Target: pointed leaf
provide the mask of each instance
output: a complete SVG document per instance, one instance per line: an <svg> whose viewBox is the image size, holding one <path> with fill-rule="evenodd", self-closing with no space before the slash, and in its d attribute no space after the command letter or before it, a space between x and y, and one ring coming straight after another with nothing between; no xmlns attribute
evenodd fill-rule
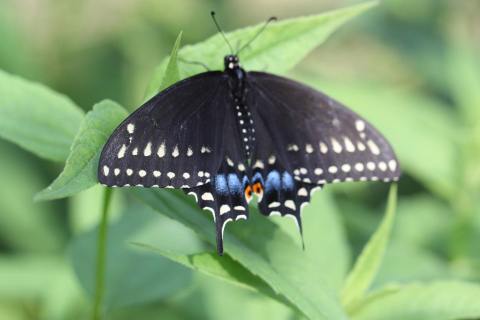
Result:
<svg viewBox="0 0 480 320"><path fill-rule="evenodd" d="M270 221L261 216L256 210L252 210L248 224L239 222L228 226L228 230L225 234L225 252L255 275L259 276L264 281L277 293L282 295L308 317L314 319L346 319L335 293L323 278L321 271L301 249L301 247L294 244L291 238ZM212 252L215 242L214 225L206 212L200 213L195 204L189 201L179 192L167 190L137 190L136 194L139 198L157 211L178 221L197 232L200 237L212 245Z"/></svg>
<svg viewBox="0 0 480 320"><path fill-rule="evenodd" d="M258 70L267 71L279 74L284 73L301 61L309 52L326 40L329 35L346 22L370 8L378 3L377 1L370 1L322 14L282 20L270 24L256 41L240 53L241 62L246 70ZM178 55L184 60L203 63L212 70L218 70L223 69L223 56L230 53L224 40L220 34L216 34L205 41L191 46L186 46L179 50ZM226 35L232 45L245 44L263 27L264 23L227 33ZM168 59L164 59L156 70L147 93L148 98L153 96L159 88ZM179 75L184 78L206 70L200 66L182 63Z"/></svg>
<svg viewBox="0 0 480 320"><path fill-rule="evenodd" d="M160 77L160 79L151 82L148 88L147 87L147 92L152 92L161 91L180 80L180 74L178 66L177 58L177 54L181 43L182 36L182 32L180 32L175 42L170 55L168 59L168 62L164 72L155 72L153 76ZM159 87L155 87L157 83L161 83Z"/></svg>
<svg viewBox="0 0 480 320"><path fill-rule="evenodd" d="M64 161L67 157L70 146L83 118L83 111L68 98L42 85L28 81L0 70L0 136L43 158L56 161Z"/></svg>
<svg viewBox="0 0 480 320"><path fill-rule="evenodd" d="M104 100L94 106L92 110L86 116L72 145L71 151L66 162L64 170L51 185L36 195L34 200L51 200L69 196L91 187L97 183L97 169L98 159L102 148L105 142L118 124L122 120L127 116L127 112L119 105L112 101Z"/></svg>
<svg viewBox="0 0 480 320"><path fill-rule="evenodd" d="M479 301L480 293L480 286L472 283L456 281L440 281L427 284L411 284L398 287L393 290L388 288L381 290L370 295L352 314L352 319L357 320L379 320L383 319L396 320L414 320L418 319L427 320L473 319L480 318L480 305Z"/></svg>
<svg viewBox="0 0 480 320"><path fill-rule="evenodd" d="M392 185L390 189L386 212L383 221L362 251L350 273L347 278L342 291L342 304L348 309L352 307L356 302L362 298L372 283L379 268L382 261L389 238L395 215L397 195L397 185Z"/></svg>

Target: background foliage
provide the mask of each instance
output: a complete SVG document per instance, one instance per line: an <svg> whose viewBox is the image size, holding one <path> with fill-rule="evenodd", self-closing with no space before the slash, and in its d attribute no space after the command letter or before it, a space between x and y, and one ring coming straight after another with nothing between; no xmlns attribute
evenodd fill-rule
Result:
<svg viewBox="0 0 480 320"><path fill-rule="evenodd" d="M183 60L202 61L215 70L220 68L227 48L216 32L208 14L213 8L227 31L258 23L275 14L281 19L241 56L244 67L284 74L311 85L347 104L375 124L393 143L405 173L397 189L378 183L336 184L317 194L304 212L306 251L302 249L292 221L276 218L266 219L253 212L249 221L229 225L225 243L227 255L221 258L214 253L214 227L210 216L197 210L192 200L175 191L115 190L110 210L105 287L102 314L109 319L236 319L272 317L282 319L480 319L480 121L479 4L473 1L389 0L377 4L354 1L156 1L110 1L3 0L0 4L0 142L0 319L90 319L95 289L96 243L102 204L102 188L95 185L95 170L99 150L115 125L150 95L181 78L204 70ZM256 27L248 27L228 35L234 44L250 37ZM284 19L322 13L326 14L290 20Z"/></svg>

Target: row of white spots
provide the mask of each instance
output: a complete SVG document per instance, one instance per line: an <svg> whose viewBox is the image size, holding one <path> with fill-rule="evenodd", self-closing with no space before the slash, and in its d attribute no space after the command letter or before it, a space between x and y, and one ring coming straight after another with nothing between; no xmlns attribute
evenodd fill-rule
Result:
<svg viewBox="0 0 480 320"><path fill-rule="evenodd" d="M357 151L365 151L368 145L368 147L372 154L376 155L380 155L380 149L376 143L371 139L367 141L367 146L363 142L359 141L355 144L346 136L342 138L343 145L338 139L332 137L330 140L330 144L333 151L334 152L339 154L343 152L344 150L350 153ZM319 151L323 154L327 154L329 151L329 146L324 142L319 142ZM299 146L295 144L288 144L287 147L287 151L296 152L300 150ZM306 144L305 149L306 153L310 154L314 152L315 150L312 144Z"/></svg>
<svg viewBox="0 0 480 320"><path fill-rule="evenodd" d="M387 162L381 161L377 163L370 161L365 164L359 162L354 164L352 168L352 164L342 164L341 166L337 166L333 165L328 167L328 172L332 174L336 173L340 170L346 173L352 172L352 169L359 172L363 172L366 168L371 171L378 169L384 172L388 170L395 172L397 168L397 163L394 159ZM294 170L293 172L295 176L304 175L308 173L307 169L302 167ZM314 174L318 176L323 175L323 170L320 168L314 168Z"/></svg>
<svg viewBox="0 0 480 320"><path fill-rule="evenodd" d="M156 153L159 158L165 157L166 153L166 147L164 142L158 148ZM143 155L146 157L152 156L152 143L148 142L143 151ZM127 150L127 147L124 143L119 150L117 156L119 159L124 158ZM174 159L180 155L180 150L178 146L179 145L175 145L172 151L171 155ZM202 146L200 152L203 154L207 153L211 153L211 149L207 146ZM188 147L186 153L187 157L191 157L194 153L191 147ZM136 146L132 151L131 155L138 156L138 149Z"/></svg>
<svg viewBox="0 0 480 320"><path fill-rule="evenodd" d="M204 177L208 178L210 177L210 173L202 171L198 171L197 175L200 177ZM110 172L110 168L104 164L103 168L103 172L105 176L108 176ZM142 169L138 171L138 175L143 178L143 177L147 176L147 171L146 171ZM152 171L153 176L157 178L161 176L161 172L157 170ZM125 170L127 176L132 176L134 172L133 170L129 168ZM190 173L186 172L185 171L182 175L183 178L187 180L191 177ZM171 179L175 178L175 173L171 172L169 172L165 175ZM114 171L114 175L117 176L122 172L119 168L115 168Z"/></svg>

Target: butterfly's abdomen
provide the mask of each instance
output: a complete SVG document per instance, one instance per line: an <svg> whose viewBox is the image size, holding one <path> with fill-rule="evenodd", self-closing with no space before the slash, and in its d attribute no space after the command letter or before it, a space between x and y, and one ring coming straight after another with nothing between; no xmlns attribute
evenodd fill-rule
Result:
<svg viewBox="0 0 480 320"><path fill-rule="evenodd" d="M233 111L235 114L235 118L237 122L241 143L245 157L249 160L253 151L255 140L255 133L253 117L249 107L246 102L248 91L246 88L246 72L239 67L225 71L229 74L229 83L230 95L232 99L234 107Z"/></svg>

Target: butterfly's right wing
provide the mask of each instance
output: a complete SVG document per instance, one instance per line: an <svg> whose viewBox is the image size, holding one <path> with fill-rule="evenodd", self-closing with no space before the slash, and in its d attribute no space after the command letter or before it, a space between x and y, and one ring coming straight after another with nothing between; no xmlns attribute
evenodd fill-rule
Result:
<svg viewBox="0 0 480 320"><path fill-rule="evenodd" d="M207 72L181 81L160 93L148 101L119 125L107 142L101 154L98 170L99 183L109 186L132 186L189 188L205 184L218 169L224 153L223 133L225 128L226 99L229 93L221 72Z"/></svg>

